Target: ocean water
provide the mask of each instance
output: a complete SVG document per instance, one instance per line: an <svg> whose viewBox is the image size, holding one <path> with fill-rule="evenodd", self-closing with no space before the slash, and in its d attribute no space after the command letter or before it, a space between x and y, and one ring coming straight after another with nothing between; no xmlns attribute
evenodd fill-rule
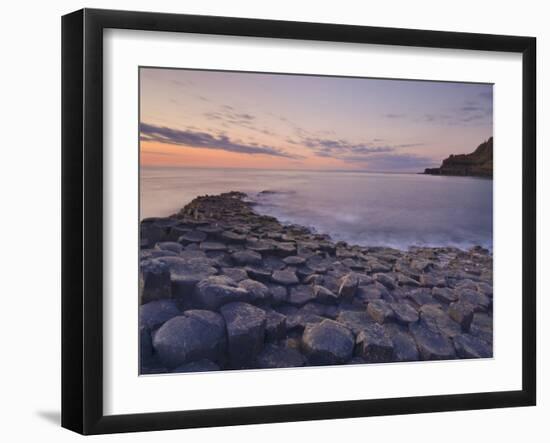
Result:
<svg viewBox="0 0 550 443"><path fill-rule="evenodd" d="M256 204L255 210L260 213L277 217L281 222L308 226L317 232L330 235L333 239L366 246L388 246L404 249L414 246L454 246L464 249L477 245L492 249L493 206L492 202L493 180L468 177L452 177L406 174L354 172L334 172L218 169L157 168L142 167L140 178L140 209L142 218L172 215L198 195L215 194L232 190L246 192ZM275 192L259 194L266 189Z"/></svg>

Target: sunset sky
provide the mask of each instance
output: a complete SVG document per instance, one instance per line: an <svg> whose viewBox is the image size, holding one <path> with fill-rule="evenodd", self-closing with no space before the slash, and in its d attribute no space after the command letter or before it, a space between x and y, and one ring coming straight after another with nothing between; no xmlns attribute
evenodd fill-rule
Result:
<svg viewBox="0 0 550 443"><path fill-rule="evenodd" d="M142 166L159 166L339 170L357 170L403 172L418 172L427 167L438 166L449 154L470 152L492 135L493 100L492 85L438 82L245 73L172 69L140 68L140 149Z"/></svg>

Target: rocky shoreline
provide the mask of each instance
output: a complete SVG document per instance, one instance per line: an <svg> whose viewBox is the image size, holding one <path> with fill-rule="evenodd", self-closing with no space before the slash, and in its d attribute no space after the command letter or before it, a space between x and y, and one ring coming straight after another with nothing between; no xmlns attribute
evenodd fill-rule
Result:
<svg viewBox="0 0 550 443"><path fill-rule="evenodd" d="M244 193L231 192L215 196L198 197L174 215L166 218L151 218L141 221L139 317L141 374L372 363L492 357L492 304L492 254L479 246L466 251L453 248L411 248L407 251L381 247L361 247L333 241L326 235L317 234L301 226L282 224L273 217L258 215Z"/></svg>

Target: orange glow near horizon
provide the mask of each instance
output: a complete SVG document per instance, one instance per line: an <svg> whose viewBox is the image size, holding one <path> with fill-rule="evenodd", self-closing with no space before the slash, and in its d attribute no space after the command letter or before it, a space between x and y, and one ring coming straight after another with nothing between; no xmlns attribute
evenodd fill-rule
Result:
<svg viewBox="0 0 550 443"><path fill-rule="evenodd" d="M304 76L156 68L142 68L140 72L140 162L142 166L206 168L361 170L388 172L421 172L426 167L439 166L442 160L451 154L469 153L492 135L492 85L459 83L316 76Z"/></svg>

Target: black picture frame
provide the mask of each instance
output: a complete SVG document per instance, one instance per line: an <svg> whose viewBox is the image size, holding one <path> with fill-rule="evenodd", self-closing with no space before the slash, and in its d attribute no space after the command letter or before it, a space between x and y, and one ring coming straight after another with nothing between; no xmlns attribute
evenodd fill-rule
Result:
<svg viewBox="0 0 550 443"><path fill-rule="evenodd" d="M536 405L536 105L536 38L525 37L432 31L190 15L84 9L64 16L62 20L62 426L83 434L95 434L310 420L524 406ZM103 128L103 31L109 28L308 40L509 52L522 54L523 75L522 120L523 185L522 328L522 389L515 391L478 393L264 406L106 416L103 411L103 344L102 340L103 310L102 288L103 246L103 150L102 146Z"/></svg>

